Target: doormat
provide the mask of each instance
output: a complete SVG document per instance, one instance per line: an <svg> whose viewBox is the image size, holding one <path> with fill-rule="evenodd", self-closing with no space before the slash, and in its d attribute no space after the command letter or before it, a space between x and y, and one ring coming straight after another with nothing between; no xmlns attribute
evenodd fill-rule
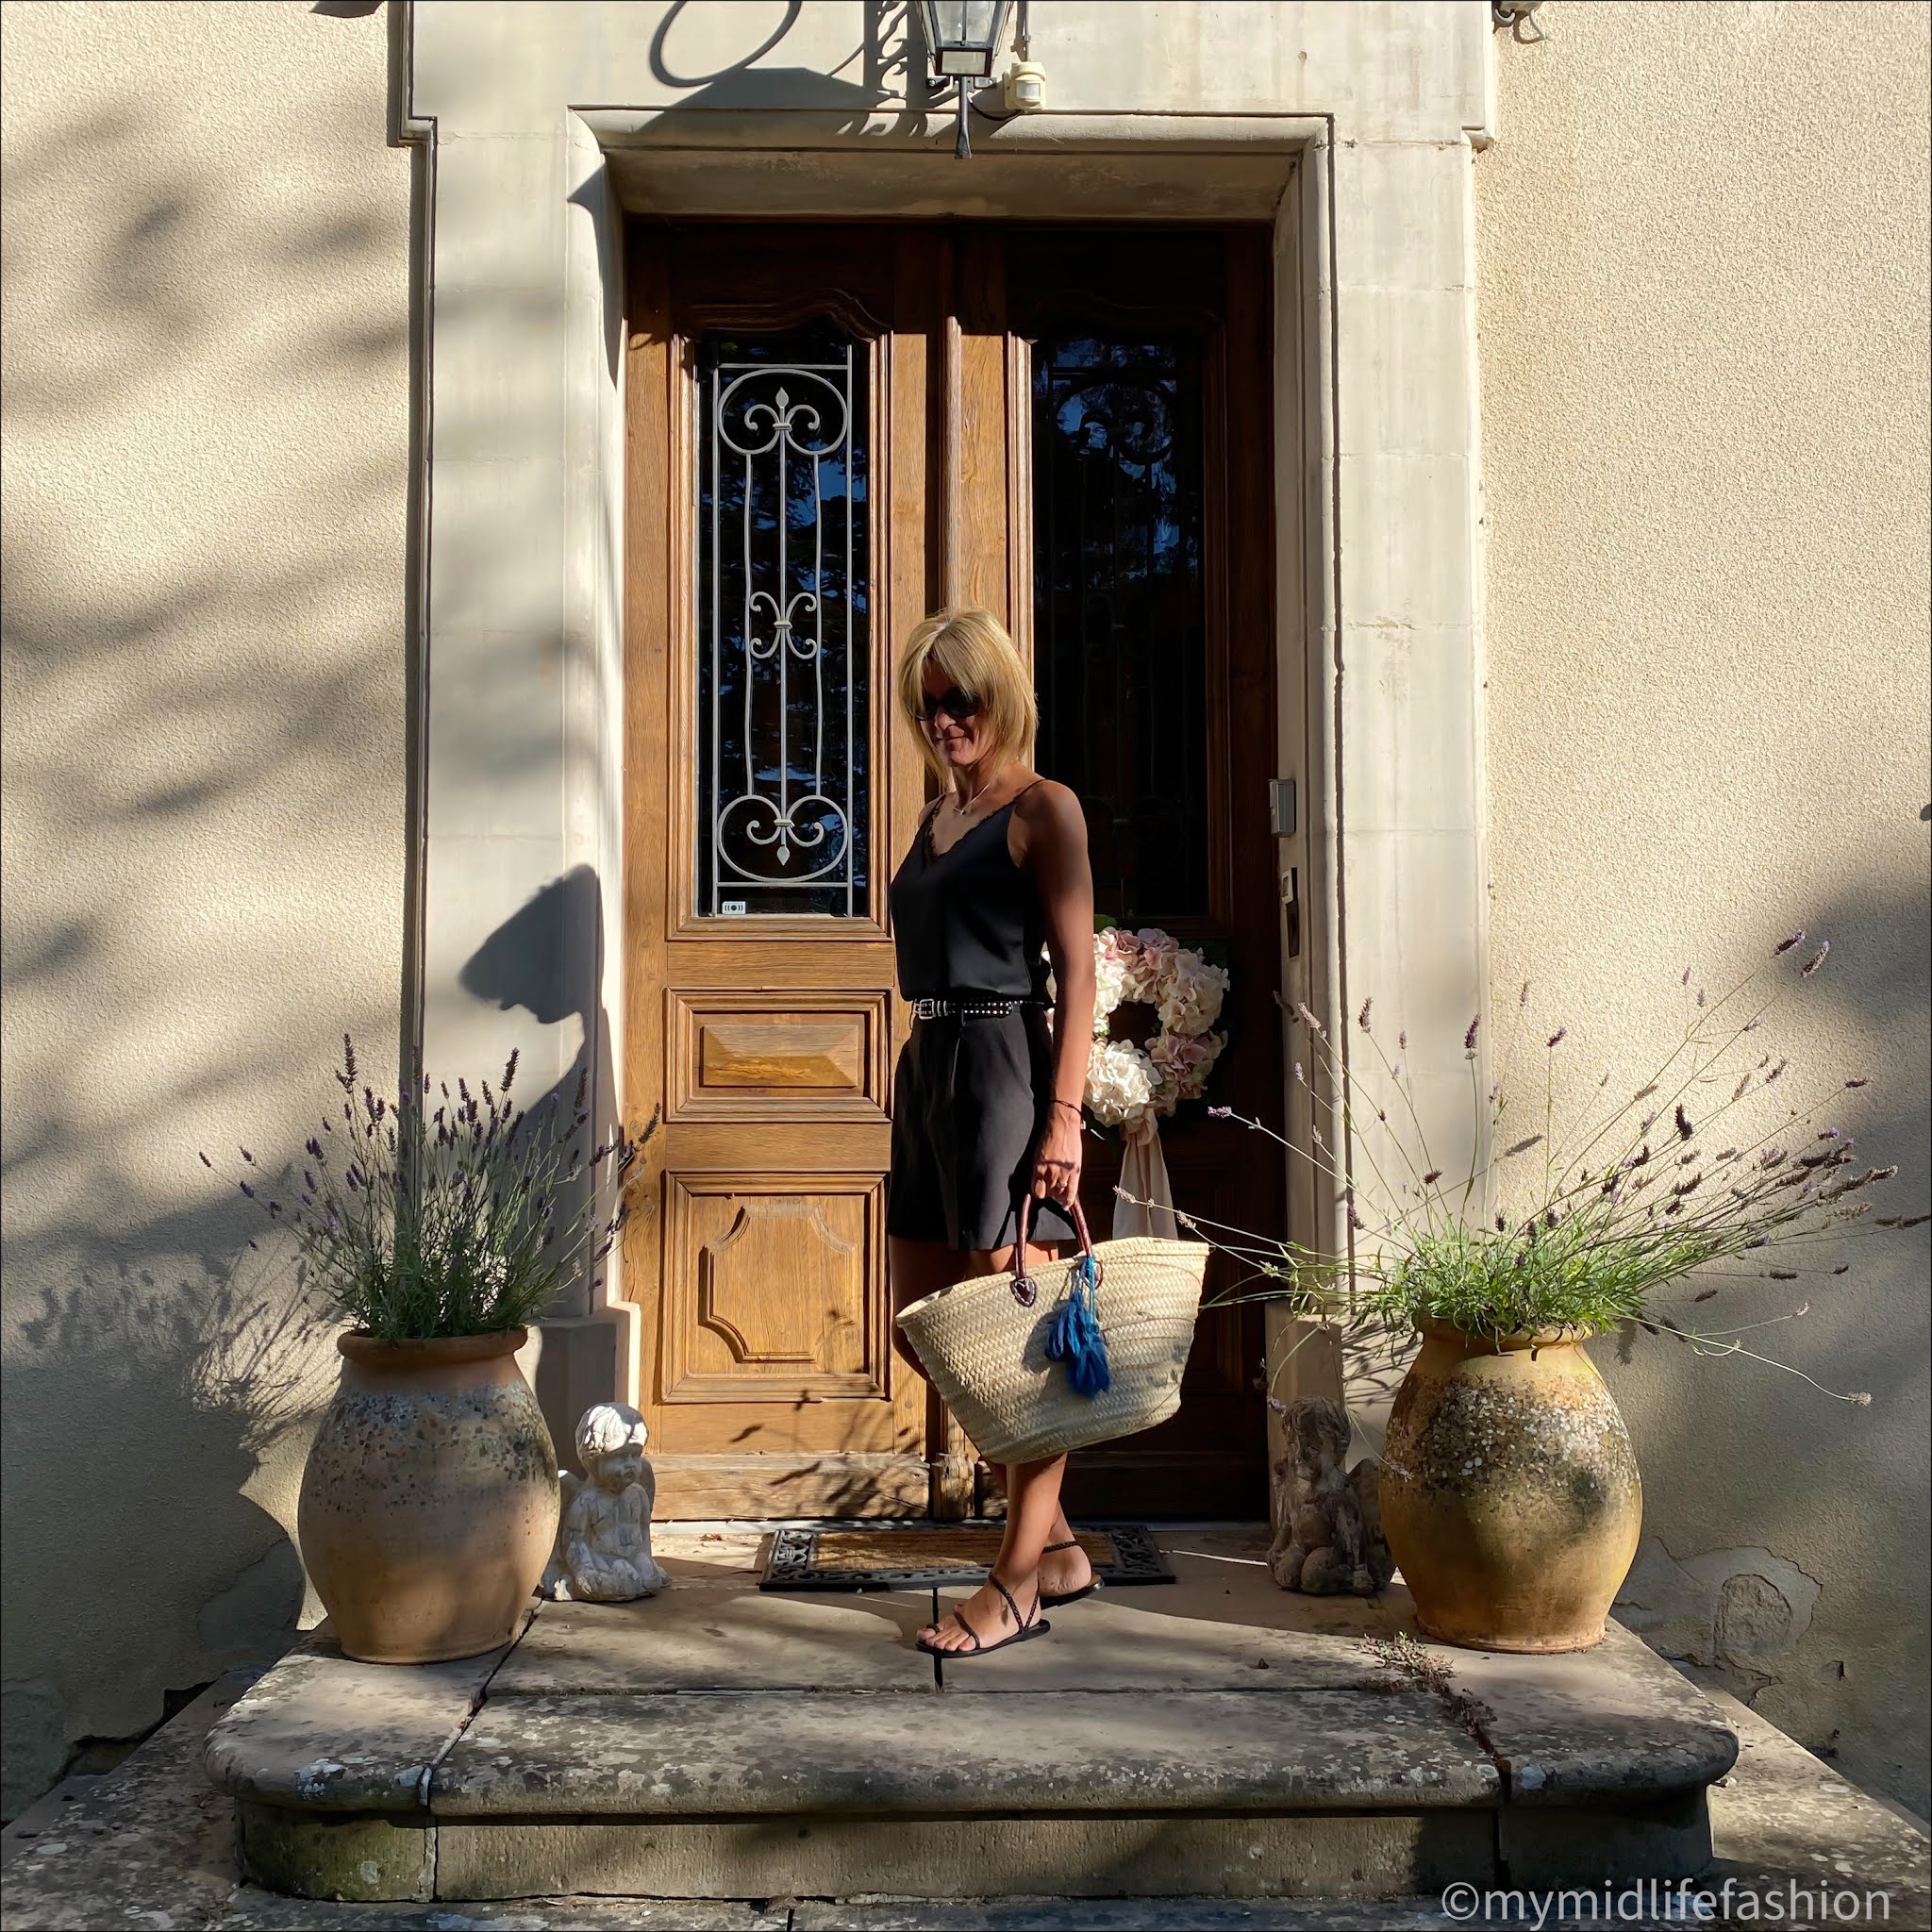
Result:
<svg viewBox="0 0 1932 1932"><path fill-rule="evenodd" d="M774 1531L759 1590L858 1592L974 1583L985 1580L1003 1539L1001 1527L920 1525L903 1528L869 1525L832 1529L787 1528ZM1144 1524L1075 1532L1098 1579L1108 1588L1173 1583L1175 1575Z"/></svg>

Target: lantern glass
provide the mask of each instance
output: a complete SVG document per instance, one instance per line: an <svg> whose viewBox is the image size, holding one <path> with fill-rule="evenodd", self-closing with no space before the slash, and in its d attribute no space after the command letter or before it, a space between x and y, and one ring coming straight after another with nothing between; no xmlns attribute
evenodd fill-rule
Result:
<svg viewBox="0 0 1932 1932"><path fill-rule="evenodd" d="M1011 0L921 0L928 52L936 75L943 78L988 78L991 75Z"/></svg>

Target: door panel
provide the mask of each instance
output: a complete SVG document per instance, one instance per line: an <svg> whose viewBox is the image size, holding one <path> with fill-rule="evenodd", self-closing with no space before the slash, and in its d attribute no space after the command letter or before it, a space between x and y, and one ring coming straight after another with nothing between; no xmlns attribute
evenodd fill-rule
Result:
<svg viewBox="0 0 1932 1932"><path fill-rule="evenodd" d="M957 1514L997 1506L997 1482L924 1384L891 1354L883 1233L891 1064L908 1024L895 994L884 890L926 791L916 750L891 716L890 669L897 641L937 604L979 602L1002 616L1035 666L1043 716L1038 764L1076 790L1088 813L1101 909L1225 949L1236 974L1214 1098L1279 1125L1276 902L1265 808L1274 724L1267 237L1235 230L639 224L632 231L627 851L628 1089L634 1125L658 1107L665 1119L636 1185L625 1284L644 1308L643 1391L665 1514ZM1074 1458L1068 1502L1092 1515L1257 1514L1266 1507L1258 1311L1205 1317L1176 1417L1158 1430ZM1178 1203L1255 1228L1281 1227L1282 1177L1265 1139L1183 1116L1163 1130ZM1086 1198L1095 1226L1110 1223L1118 1152L1091 1139Z"/></svg>
<svg viewBox="0 0 1932 1932"><path fill-rule="evenodd" d="M636 495L628 518L631 628L627 904L631 1115L664 1115L632 1199L642 1211L625 1248L626 1291L644 1307L641 1387L665 1515L924 1512L929 1500L927 1391L891 1355L883 1234L893 1001L883 882L914 821L923 787L916 754L890 712L890 641L926 608L924 338L898 325L899 289L919 286L900 258L922 244L879 229L639 226L633 229L631 409Z"/></svg>
<svg viewBox="0 0 1932 1932"><path fill-rule="evenodd" d="M884 1194L877 1176L796 1176L784 1186L766 1174L686 1174L674 1177L670 1265L667 1274L663 1400L670 1403L822 1402L840 1397L874 1401L885 1396L876 1257ZM790 1447L804 1440L791 1421L733 1419L733 1441L775 1439ZM874 1440L885 1414L869 1410L863 1417L839 1416L840 1426L858 1428L853 1447L891 1447L893 1437Z"/></svg>
<svg viewBox="0 0 1932 1932"><path fill-rule="evenodd" d="M668 1118L678 1123L703 1119L745 1120L765 1116L781 1121L857 1120L876 1124L885 1118L889 1074L889 1021L885 992L794 989L779 991L672 991L669 1031L670 1090Z"/></svg>
<svg viewBox="0 0 1932 1932"><path fill-rule="evenodd" d="M1269 238L1254 230L1014 231L1006 236L1007 325L1026 355L1008 435L1027 475L1032 576L1024 619L1042 710L1038 766L1079 793L1089 825L1098 910L1129 926L1155 924L1224 953L1234 974L1210 1098L1281 1130L1278 903L1265 789L1274 774L1274 614ZM1254 1304L1203 1315L1176 1416L1155 1430L1074 1457L1065 1490L1070 1508L1091 1515L1266 1515L1261 1311ZM1285 1179L1275 1142L1208 1119L1196 1102L1161 1127L1175 1203L1211 1219L1265 1232L1284 1228ZM1096 1230L1111 1224L1119 1149L1090 1136L1082 1197ZM1241 1291L1239 1273L1221 1256L1208 1268L1208 1298ZM1129 1008L1119 1019L1129 1038L1153 1016Z"/></svg>

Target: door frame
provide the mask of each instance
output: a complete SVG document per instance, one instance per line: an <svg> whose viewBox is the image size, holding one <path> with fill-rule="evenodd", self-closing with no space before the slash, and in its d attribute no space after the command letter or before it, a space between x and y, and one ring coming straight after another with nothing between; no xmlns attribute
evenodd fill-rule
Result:
<svg viewBox="0 0 1932 1932"><path fill-rule="evenodd" d="M1279 1129L1282 1088L1273 1023L1278 923L1267 910L1274 850L1258 802L1275 767L1274 528L1270 430L1245 422L1272 384L1270 231L1261 224L635 221L626 225L630 301L626 393L633 481L625 522L627 772L622 954L634 966L623 1024L628 1113L663 1104L662 1123L637 1169L624 1289L641 1326L638 1404L654 1432L661 1512L675 1519L755 1515L777 1493L791 1513L969 1515L991 1476L937 1399L891 1355L875 1184L859 1274L869 1369L855 1381L806 1374L734 1330L735 1367L691 1328L710 1242L693 1235L726 1194L755 1220L764 1197L854 1191L869 1147L882 1165L886 1052L903 1042L908 1016L891 983L883 883L909 836L927 774L891 709L890 668L900 638L935 602L984 604L1001 614L1025 658L1033 651L1035 354L1063 325L1174 333L1192 346L1197 388L1207 901L1176 921L1164 901L1141 899L1142 913L1235 947L1239 977L1224 1018L1247 1043L1217 1086L1236 1109ZM871 602L869 754L874 904L834 924L763 912L754 924L700 916L691 900L699 608L697 342L711 328L784 329L823 312L868 343ZM1069 1507L1185 1516L1211 1492L1221 1514L1260 1514L1267 1487L1262 1311L1241 1307L1205 1319L1184 1387L1193 1398L1158 1434L1083 1454L1069 1477ZM698 1009L793 1017L813 1003L871 1010L862 1091L838 1099L700 1091ZM1281 1176L1259 1140L1191 1119L1170 1131L1169 1158L1195 1211L1287 1233ZM1114 1159L1097 1148L1088 1213L1104 1228ZM814 1120L812 1151L786 1152L790 1131ZM791 1272L780 1263L764 1304L782 1298ZM932 1479L915 1497L908 1453ZM1209 1288L1228 1286L1229 1264L1216 1257Z"/></svg>
<svg viewBox="0 0 1932 1932"><path fill-rule="evenodd" d="M426 60L413 8L400 138L419 146L424 273L417 317L422 576L417 584L419 773L406 1052L433 1073L497 1064L510 1044L546 1079L588 1058L603 1105L622 1115L622 949L603 944L621 918L624 210L706 216L736 207L846 216L901 206L916 175L921 213L1271 217L1275 236L1278 739L1282 775L1298 781L1299 824L1282 845L1285 1008L1306 1005L1341 1045L1354 988L1405 1012L1424 1045L1408 1057L1430 1141L1477 1156L1458 1034L1487 989L1472 149L1490 138L1488 24L1467 8L1416 14L1387 46L1334 15L1294 15L1304 60L1293 113L1191 105L1177 123L1150 92L1142 111L1040 115L1001 129L967 167L942 158L941 117L915 108L893 119L736 108L725 114L576 102L658 102L645 23L631 21L582 75L583 49L521 34L502 0L462 8L430 9ZM635 1323L615 1281L575 1282L542 1332L538 1391L561 1443L587 1400L634 1394ZM593 887L590 908L547 938L573 1005L565 1015L508 1015L466 991L463 969L491 931L579 871ZM1304 1241L1346 1244L1346 1189L1358 1159L1335 1107L1323 1105L1324 1141L1346 1151L1341 1185L1288 1158L1291 1225ZM1340 1392L1339 1365L1307 1348L1291 1357L1277 1392ZM1310 1103L1290 1088L1290 1139L1309 1148ZM1288 958L1290 880L1303 944ZM1416 95L1417 63L1441 82ZM491 759L515 782L484 781Z"/></svg>

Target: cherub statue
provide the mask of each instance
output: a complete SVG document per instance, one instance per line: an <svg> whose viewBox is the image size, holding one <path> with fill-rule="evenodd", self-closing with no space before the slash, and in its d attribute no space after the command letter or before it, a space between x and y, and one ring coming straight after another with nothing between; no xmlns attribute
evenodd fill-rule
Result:
<svg viewBox="0 0 1932 1932"><path fill-rule="evenodd" d="M592 1406L580 1420L575 1441L587 1476L560 1473L561 1510L553 1557L538 1588L542 1594L560 1601L620 1602L656 1594L671 1581L651 1554L651 1523L656 1489L655 1475L643 1451L648 1433L644 1419L635 1408L614 1403Z"/></svg>
<svg viewBox="0 0 1932 1932"><path fill-rule="evenodd" d="M1310 1594L1352 1593L1370 1596L1386 1587L1395 1568L1382 1528L1374 1463L1366 1457L1345 1475L1342 1469L1350 1430L1342 1407L1322 1397L1302 1397L1288 1407L1283 1423L1289 1450L1274 1466L1281 1489L1277 1532L1268 1557L1271 1574L1279 1587Z"/></svg>

